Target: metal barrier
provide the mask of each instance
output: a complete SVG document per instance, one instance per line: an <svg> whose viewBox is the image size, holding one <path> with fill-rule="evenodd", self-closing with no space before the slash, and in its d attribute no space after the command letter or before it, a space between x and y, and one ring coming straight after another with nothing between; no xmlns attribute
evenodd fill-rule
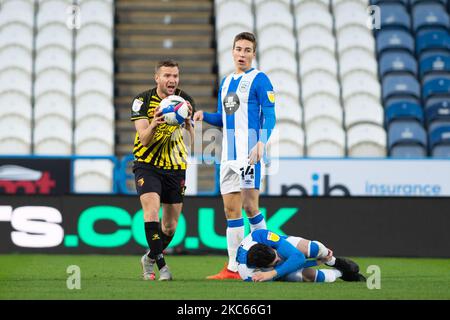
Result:
<svg viewBox="0 0 450 320"><path fill-rule="evenodd" d="M134 175L132 174L127 173L127 168L130 161L134 161L134 156L131 154L128 155L123 157L120 162L120 169L118 174L118 178L117 182L120 193L125 194L136 194L136 190L130 190L127 186L127 180L129 179L133 179L134 181Z"/></svg>

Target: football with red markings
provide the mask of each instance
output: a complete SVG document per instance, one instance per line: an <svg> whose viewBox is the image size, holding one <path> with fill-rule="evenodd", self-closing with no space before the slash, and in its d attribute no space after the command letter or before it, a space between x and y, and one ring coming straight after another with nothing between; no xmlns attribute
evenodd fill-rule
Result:
<svg viewBox="0 0 450 320"><path fill-rule="evenodd" d="M160 104L160 107L165 120L168 125L178 126L182 124L189 114L189 108L184 98L177 95L171 95L162 100Z"/></svg>

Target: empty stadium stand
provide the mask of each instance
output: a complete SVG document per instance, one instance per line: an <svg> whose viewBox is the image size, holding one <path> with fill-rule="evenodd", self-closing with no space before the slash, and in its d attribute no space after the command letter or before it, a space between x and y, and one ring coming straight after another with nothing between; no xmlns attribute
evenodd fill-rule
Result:
<svg viewBox="0 0 450 320"><path fill-rule="evenodd" d="M0 83L0 153L5 154L14 153L24 155L30 154L32 150L31 140L32 134L32 93L33 59L34 1L7 1L3 3L0 12ZM18 16L17 12L22 12Z"/></svg>
<svg viewBox="0 0 450 320"><path fill-rule="evenodd" d="M154 77L154 68L158 60L172 58L180 63L180 87L194 97L198 109L209 111L215 111L217 107L216 93L218 84L218 80L215 73L216 57L216 50L214 46L214 2L207 0L191 0L187 1L179 0L170 1L148 0L144 1L120 0L116 3L115 60L115 74L116 144L115 153L120 157L131 153L134 141L135 129L133 124L130 120L130 107L134 96L155 86ZM198 171L199 189L214 190L214 182L211 178L214 174L214 166L201 165Z"/></svg>
<svg viewBox="0 0 450 320"><path fill-rule="evenodd" d="M383 98L385 113L385 126L388 131L388 139L389 155L393 157L448 157L447 147L448 125L450 119L448 115L448 104L450 100L450 68L449 64L450 44L450 26L448 1L431 0L423 1L370 1L380 6L382 19L381 29L375 33L379 63L379 76L383 85ZM436 130L437 125L440 129Z"/></svg>

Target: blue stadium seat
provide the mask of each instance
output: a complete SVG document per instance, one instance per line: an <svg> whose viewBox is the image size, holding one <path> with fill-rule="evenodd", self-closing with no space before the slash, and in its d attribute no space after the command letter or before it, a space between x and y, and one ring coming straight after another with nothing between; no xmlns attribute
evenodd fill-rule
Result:
<svg viewBox="0 0 450 320"><path fill-rule="evenodd" d="M426 158L427 156L427 152L426 148L420 145L408 144L398 144L394 146L389 150L389 156L393 158L414 158L412 159L421 158Z"/></svg>
<svg viewBox="0 0 450 320"><path fill-rule="evenodd" d="M416 121L396 121L389 124L388 137L388 142L389 154L393 157L405 157L409 158L420 157L425 157L427 154L427 137L424 128Z"/></svg>
<svg viewBox="0 0 450 320"><path fill-rule="evenodd" d="M426 75L421 79L423 84L431 80L438 79L446 79L450 80L450 73L446 72L435 72Z"/></svg>
<svg viewBox="0 0 450 320"><path fill-rule="evenodd" d="M445 102L450 103L450 99L447 97L439 96L435 96L437 97L432 97L428 99L427 100L424 105L424 109L426 109L430 107L435 104L445 104Z"/></svg>
<svg viewBox="0 0 450 320"><path fill-rule="evenodd" d="M414 53L414 40L410 33L404 30L398 29L400 30L381 30L377 33L376 37L377 53L379 56L384 51L393 49L398 50L405 50Z"/></svg>
<svg viewBox="0 0 450 320"><path fill-rule="evenodd" d="M409 5L409 0L370 0L370 4L373 5L379 5L387 3L388 4L392 3L397 4L399 3L406 7Z"/></svg>
<svg viewBox="0 0 450 320"><path fill-rule="evenodd" d="M421 100L417 98L413 97L408 97L407 96L395 97L395 96L385 100L384 105L385 110L391 106L392 105L398 103L410 103L414 104L421 105Z"/></svg>
<svg viewBox="0 0 450 320"><path fill-rule="evenodd" d="M432 122L428 128L428 132L430 133L436 130L437 130L442 127L446 127L450 126L450 121L444 120L440 121Z"/></svg>
<svg viewBox="0 0 450 320"><path fill-rule="evenodd" d="M414 56L408 52L402 51L388 51L383 53L379 61L379 72L380 78L382 78L389 73L394 72L403 72L410 73L417 76L417 62Z"/></svg>
<svg viewBox="0 0 450 320"><path fill-rule="evenodd" d="M409 75L397 75L391 74L386 76L382 80L382 92L383 101L386 102L386 100L392 97L407 97L409 96L415 98L420 99L420 86L415 76Z"/></svg>
<svg viewBox="0 0 450 320"><path fill-rule="evenodd" d="M410 16L405 7L405 6L397 2L387 2L389 3L384 2L384 3L379 4L381 17L381 30L384 30L386 28L405 28L408 32L411 28L411 20Z"/></svg>
<svg viewBox="0 0 450 320"><path fill-rule="evenodd" d="M441 123L437 125L430 127L429 133L430 149L432 154L435 155L436 153L435 148L439 146L446 145L450 147L450 122L445 122L447 123ZM445 150L439 150L440 153Z"/></svg>
<svg viewBox="0 0 450 320"><path fill-rule="evenodd" d="M450 144L445 144L441 145L438 145L433 148L431 152L431 156L435 158L450 158Z"/></svg>
<svg viewBox="0 0 450 320"><path fill-rule="evenodd" d="M423 52L427 50L437 49L438 50L450 50L450 36L448 31L438 30L424 30L426 31L419 32L416 36L416 54L419 55Z"/></svg>
<svg viewBox="0 0 450 320"><path fill-rule="evenodd" d="M448 14L446 12L445 7L441 3L435 2L421 2L414 5L412 9L413 24L413 28L416 33L423 28L442 28L447 31L450 27L450 23Z"/></svg>
<svg viewBox="0 0 450 320"><path fill-rule="evenodd" d="M425 101L431 97L435 96L435 95L447 97L450 99L450 76L429 75L424 78L423 82L422 91L422 99Z"/></svg>
<svg viewBox="0 0 450 320"><path fill-rule="evenodd" d="M425 110L426 118L428 125L432 124L435 121L449 121L450 123L450 98L446 99L445 98L441 98L441 100L433 103L427 106Z"/></svg>
<svg viewBox="0 0 450 320"><path fill-rule="evenodd" d="M450 52L446 53L443 52L435 54L426 53L421 56L419 65L420 73L420 77L423 78L426 74L430 73L445 72L450 72Z"/></svg>
<svg viewBox="0 0 450 320"><path fill-rule="evenodd" d="M440 3L445 6L447 6L448 2L448 0L409 0L409 1L412 7L413 5L420 3ZM393 0L395 1L397 0ZM401 2L403 2L402 0Z"/></svg>
<svg viewBox="0 0 450 320"><path fill-rule="evenodd" d="M420 122L422 125L424 121L424 116L423 111L420 105L416 103L408 102L398 102L390 105L386 108L385 116L386 118L386 126L388 127L391 122L401 120L414 120Z"/></svg>

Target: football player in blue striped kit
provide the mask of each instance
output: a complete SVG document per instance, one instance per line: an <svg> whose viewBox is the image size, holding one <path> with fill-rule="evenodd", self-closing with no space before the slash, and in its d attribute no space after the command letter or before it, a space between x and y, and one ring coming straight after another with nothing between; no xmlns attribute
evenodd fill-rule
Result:
<svg viewBox="0 0 450 320"><path fill-rule="evenodd" d="M242 242L238 250L236 259L238 263L238 270L241 277L244 281L253 281L255 282L276 280L294 282L333 282L340 278L345 281L365 281L365 277L359 273L359 266L353 261L349 259L333 256L333 251L324 246L320 241L311 241L300 237L288 236L281 236L268 230L256 230L245 238ZM322 263L332 268L330 269L314 269L310 267L321 265Z"/></svg>
<svg viewBox="0 0 450 320"><path fill-rule="evenodd" d="M252 33L244 32L237 35L234 39L232 53L235 67L235 71L223 79L219 88L217 113L209 113L199 111L194 114L194 121L205 121L212 125L223 127L222 154L220 173L220 188L223 199L227 225L226 235L229 260L227 265L218 274L208 277L208 279L240 279L237 269L236 256L237 249L244 237L244 224L241 210L244 209L250 221L251 231L266 228L266 223L259 210L259 191L264 171L264 165L262 159L267 142L275 126L276 119L275 112L275 97L272 84L266 74L252 67L252 63L256 53L256 38Z"/></svg>

